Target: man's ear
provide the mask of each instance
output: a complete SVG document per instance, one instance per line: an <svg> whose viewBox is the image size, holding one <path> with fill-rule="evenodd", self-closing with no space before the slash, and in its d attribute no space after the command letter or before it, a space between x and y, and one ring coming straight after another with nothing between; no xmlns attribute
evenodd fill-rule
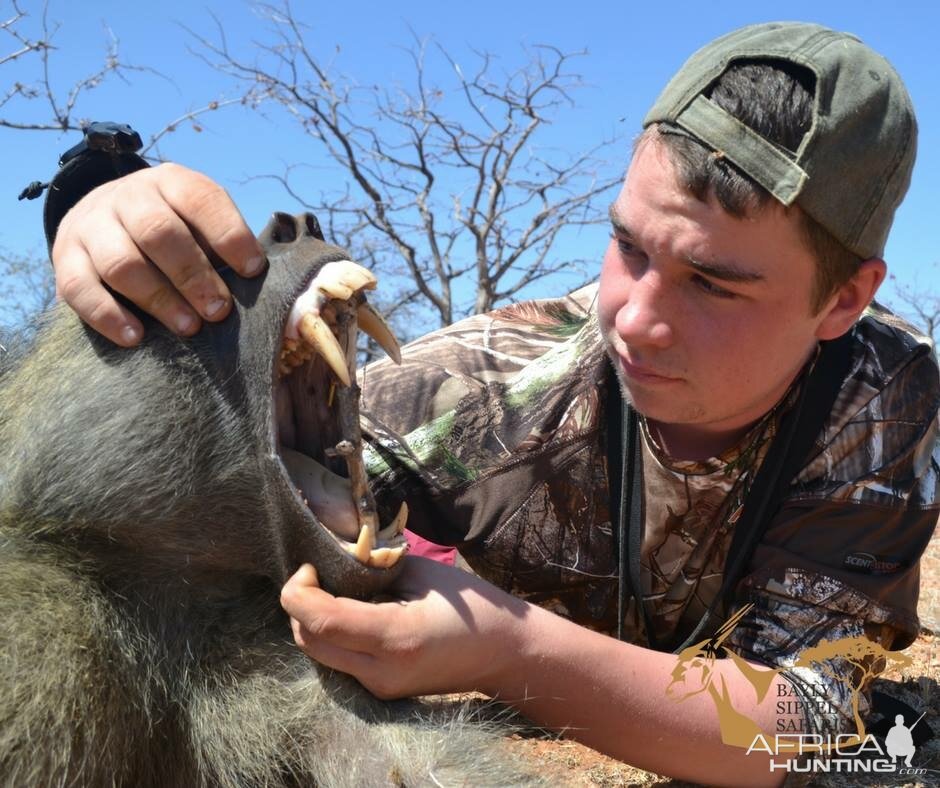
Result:
<svg viewBox="0 0 940 788"><path fill-rule="evenodd" d="M849 330L872 300L876 292L886 276L887 270L885 262L879 258L873 258L862 262L856 273L835 292L820 313L821 320L816 331L816 337L820 340L827 340L837 338Z"/></svg>

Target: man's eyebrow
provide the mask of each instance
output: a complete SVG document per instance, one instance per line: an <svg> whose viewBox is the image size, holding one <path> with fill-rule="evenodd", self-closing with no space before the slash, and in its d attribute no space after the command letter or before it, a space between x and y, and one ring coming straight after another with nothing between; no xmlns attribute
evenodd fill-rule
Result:
<svg viewBox="0 0 940 788"><path fill-rule="evenodd" d="M716 261L706 262L689 258L686 263L699 273L721 281L744 284L765 281L766 277L762 274L730 261ZM630 228L626 225L617 213L615 204L610 204L608 211L609 220L615 232L627 239L633 239L634 235Z"/></svg>
<svg viewBox="0 0 940 788"><path fill-rule="evenodd" d="M750 283L763 281L767 278L763 274L744 268L733 262L705 262L689 258L686 263L698 272L711 278L723 281L737 283Z"/></svg>
<svg viewBox="0 0 940 788"><path fill-rule="evenodd" d="M625 236L633 238L633 235L629 228L624 224L618 215L615 208L615 204L612 203L608 209L609 220L615 231Z"/></svg>

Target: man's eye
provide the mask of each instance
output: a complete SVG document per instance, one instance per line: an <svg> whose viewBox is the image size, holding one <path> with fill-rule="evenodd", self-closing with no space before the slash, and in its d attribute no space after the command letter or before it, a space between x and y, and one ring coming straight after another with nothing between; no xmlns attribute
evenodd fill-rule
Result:
<svg viewBox="0 0 940 788"><path fill-rule="evenodd" d="M720 298L731 299L735 298L736 294L716 285L709 280L699 275L695 275L693 278L699 288L710 295Z"/></svg>
<svg viewBox="0 0 940 788"><path fill-rule="evenodd" d="M617 236L615 233L610 233L611 237L616 241L619 252L623 255L634 255L638 253L638 251L634 244L629 241Z"/></svg>

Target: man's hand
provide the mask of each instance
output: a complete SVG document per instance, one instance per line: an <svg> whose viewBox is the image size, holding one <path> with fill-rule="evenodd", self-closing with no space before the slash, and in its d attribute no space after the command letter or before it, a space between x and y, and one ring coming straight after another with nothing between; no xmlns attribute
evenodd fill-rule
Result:
<svg viewBox="0 0 940 788"><path fill-rule="evenodd" d="M406 557L404 571L392 590L398 600L376 604L335 597L319 588L314 567L305 564L282 588L281 603L290 616L295 641L308 656L330 667L351 674L377 697L387 699L416 695L477 690L497 695L501 674L513 671L514 639L532 606L459 569L421 558Z"/></svg>
<svg viewBox="0 0 940 788"><path fill-rule="evenodd" d="M280 602L291 617L295 640L310 658L352 675L379 698L478 690L513 705L536 724L561 731L605 753L645 769L696 782L754 787L780 784L782 773L769 771L767 756L723 744L716 704L708 691L695 692L678 703L668 694L678 662L675 655L647 650L584 628L505 593L461 570L419 558L407 557L402 575L393 588L397 601L375 604L335 597L319 588L314 568L306 564L284 585ZM753 686L731 660L716 660L712 668L717 686L736 711L750 718L765 731L776 731L778 689L773 687L759 703ZM779 676L774 680L789 691L787 680Z"/></svg>
<svg viewBox="0 0 940 788"><path fill-rule="evenodd" d="M91 327L121 346L137 345L144 333L140 321L108 292L103 282L180 335L191 335L200 329L200 317L213 321L225 318L231 307L231 295L209 260L221 260L243 276L254 276L264 267L263 251L225 191L205 176L175 164L165 164L139 171L101 186L89 193L66 214L57 233L51 256L56 276L56 291Z"/></svg>

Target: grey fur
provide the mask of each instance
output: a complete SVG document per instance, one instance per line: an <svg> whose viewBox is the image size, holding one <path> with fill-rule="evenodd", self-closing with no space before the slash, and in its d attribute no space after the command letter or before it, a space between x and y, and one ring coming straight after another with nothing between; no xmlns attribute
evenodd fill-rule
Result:
<svg viewBox="0 0 940 788"><path fill-rule="evenodd" d="M194 341L181 340L149 323L147 340L138 350L122 351L87 331L66 308L52 309L29 352L0 376L0 783L7 786L517 785L534 781L498 741L507 728L475 722L467 713L434 711L415 703L380 703L350 679L313 665L294 645L277 597L281 583L302 561L312 560L335 592L364 596L382 587L393 575L363 568L335 548L292 490L271 447L271 381L281 326L293 297L322 263L342 253L318 240L307 217L299 217L289 248L268 232L269 273L263 282L228 277L238 306L223 326L209 327Z"/></svg>

